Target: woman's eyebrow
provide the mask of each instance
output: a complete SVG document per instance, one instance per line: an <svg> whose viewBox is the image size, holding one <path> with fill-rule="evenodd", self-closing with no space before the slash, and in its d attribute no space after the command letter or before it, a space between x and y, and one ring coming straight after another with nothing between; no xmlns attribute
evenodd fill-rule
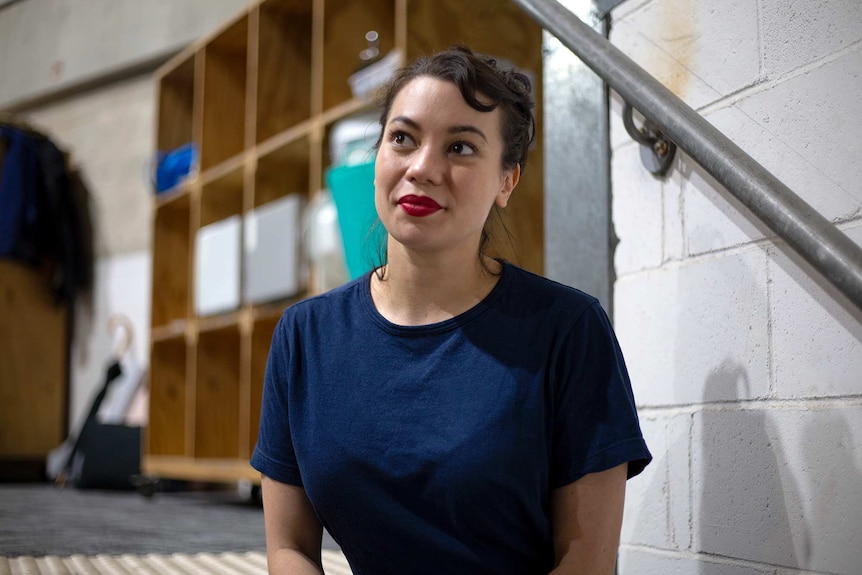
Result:
<svg viewBox="0 0 862 575"><path fill-rule="evenodd" d="M480 137L488 144L488 140L484 133L478 128L474 126L468 125L461 126L453 126L448 129L449 134L455 134L467 132L476 134Z"/></svg>
<svg viewBox="0 0 862 575"><path fill-rule="evenodd" d="M399 122L405 124L414 129L419 130L421 129L420 125L412 119L406 116L398 116L391 119L389 123Z"/></svg>
<svg viewBox="0 0 862 575"><path fill-rule="evenodd" d="M471 125L458 125L450 127L447 131L451 134L472 133L476 134L488 143L487 137L482 130L475 126ZM400 122L416 130L421 130L421 126L416 121L409 117L403 115L394 117L390 121L390 123Z"/></svg>

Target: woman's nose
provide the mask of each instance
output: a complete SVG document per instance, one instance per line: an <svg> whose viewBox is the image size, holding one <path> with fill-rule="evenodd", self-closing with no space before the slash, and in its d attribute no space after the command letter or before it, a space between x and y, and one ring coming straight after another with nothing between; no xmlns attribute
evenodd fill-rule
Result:
<svg viewBox="0 0 862 575"><path fill-rule="evenodd" d="M438 184L441 179L441 175L443 167L443 161L439 154L435 154L431 146L421 146L415 153L411 155L410 162L406 175L409 181L419 183L423 183Z"/></svg>

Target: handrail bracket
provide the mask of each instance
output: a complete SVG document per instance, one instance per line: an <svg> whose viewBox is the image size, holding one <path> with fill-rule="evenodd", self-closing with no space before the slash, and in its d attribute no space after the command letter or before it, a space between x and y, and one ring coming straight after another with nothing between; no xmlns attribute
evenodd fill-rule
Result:
<svg viewBox="0 0 862 575"><path fill-rule="evenodd" d="M649 172L658 177L664 177L673 163L677 147L671 140L667 138L655 124L646 118L641 129L635 126L633 118L633 108L628 102L624 102L622 117L625 128L630 137L640 145L640 155L642 163Z"/></svg>

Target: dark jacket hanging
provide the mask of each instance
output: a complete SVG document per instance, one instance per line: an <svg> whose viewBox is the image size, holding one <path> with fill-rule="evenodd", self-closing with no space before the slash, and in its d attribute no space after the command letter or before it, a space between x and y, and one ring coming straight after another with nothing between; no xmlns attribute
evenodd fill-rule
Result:
<svg viewBox="0 0 862 575"><path fill-rule="evenodd" d="M89 216L82 184L75 174L69 174L64 153L48 138L36 133L13 126L0 124L0 136L6 141L6 151L0 176L0 257L12 257L33 266L41 265L47 261L52 267L51 287L58 303L72 301L77 293L91 287L93 259Z"/></svg>

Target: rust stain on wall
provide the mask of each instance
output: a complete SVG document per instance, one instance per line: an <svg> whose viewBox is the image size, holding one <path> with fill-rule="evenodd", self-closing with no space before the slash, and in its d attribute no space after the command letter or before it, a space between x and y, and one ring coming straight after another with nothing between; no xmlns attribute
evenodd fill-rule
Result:
<svg viewBox="0 0 862 575"><path fill-rule="evenodd" d="M663 0L654 3L657 13L658 28L655 32L655 39L660 48L670 56L662 60L661 67L658 71L658 77L671 91L682 99L686 97L691 78L691 69L696 51L698 38L695 30L693 8L690 0Z"/></svg>

